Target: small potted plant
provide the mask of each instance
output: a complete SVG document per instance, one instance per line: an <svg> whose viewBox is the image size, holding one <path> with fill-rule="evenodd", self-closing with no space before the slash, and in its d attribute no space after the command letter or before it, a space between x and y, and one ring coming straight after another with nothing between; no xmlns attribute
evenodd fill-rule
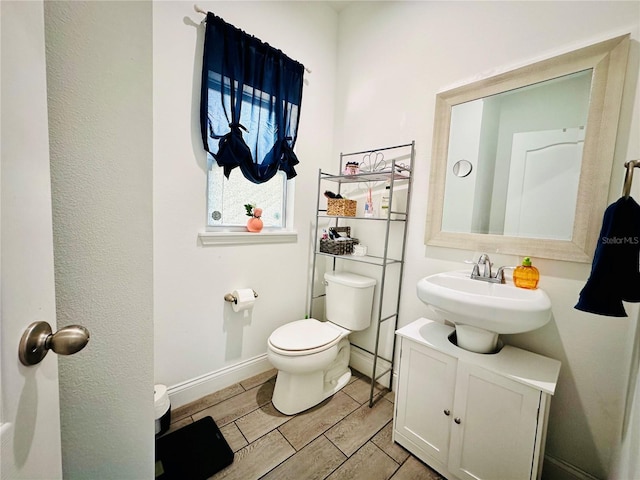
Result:
<svg viewBox="0 0 640 480"><path fill-rule="evenodd" d="M247 223L247 231L256 233L261 231L263 227L263 222L260 218L262 214L262 209L256 207L252 204L245 204L246 215L251 217Z"/></svg>

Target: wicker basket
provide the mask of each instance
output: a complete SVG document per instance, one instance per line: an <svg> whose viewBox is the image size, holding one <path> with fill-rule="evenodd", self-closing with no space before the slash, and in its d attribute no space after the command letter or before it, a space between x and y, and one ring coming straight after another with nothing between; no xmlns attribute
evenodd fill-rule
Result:
<svg viewBox="0 0 640 480"><path fill-rule="evenodd" d="M343 199L328 199L327 213L328 215L343 216L355 217L356 215L357 201L353 200Z"/></svg>
<svg viewBox="0 0 640 480"><path fill-rule="evenodd" d="M342 239L338 240L324 239L320 239L320 252L327 253L335 255L349 255L353 253L353 248L355 243L354 239Z"/></svg>
<svg viewBox="0 0 640 480"><path fill-rule="evenodd" d="M352 254L354 245L359 243L358 239L350 238L350 227L331 227L329 231L337 232L341 235L340 239L320 239L320 252L336 255L348 255Z"/></svg>

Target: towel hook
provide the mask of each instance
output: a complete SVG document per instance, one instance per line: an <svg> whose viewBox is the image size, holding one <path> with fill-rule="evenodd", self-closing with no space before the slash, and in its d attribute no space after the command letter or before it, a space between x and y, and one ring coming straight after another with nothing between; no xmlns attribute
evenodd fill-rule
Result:
<svg viewBox="0 0 640 480"><path fill-rule="evenodd" d="M640 168L640 160L633 160L625 163L624 165L627 169L625 175L623 191L623 196L627 199L629 198L633 177L633 168Z"/></svg>

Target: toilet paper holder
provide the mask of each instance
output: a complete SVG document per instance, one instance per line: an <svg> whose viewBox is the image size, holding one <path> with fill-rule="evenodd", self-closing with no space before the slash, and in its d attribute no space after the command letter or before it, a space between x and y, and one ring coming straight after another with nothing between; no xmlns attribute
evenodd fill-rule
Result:
<svg viewBox="0 0 640 480"><path fill-rule="evenodd" d="M224 299L226 302L235 303L237 304L237 299L233 294L229 293L227 293L226 295L225 293ZM258 294L257 294L254 289L253 292L254 298L258 298Z"/></svg>

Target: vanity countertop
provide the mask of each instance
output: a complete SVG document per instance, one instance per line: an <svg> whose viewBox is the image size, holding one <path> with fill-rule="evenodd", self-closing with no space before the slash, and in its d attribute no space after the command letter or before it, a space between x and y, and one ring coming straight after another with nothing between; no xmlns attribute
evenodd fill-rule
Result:
<svg viewBox="0 0 640 480"><path fill-rule="evenodd" d="M424 318L419 319L397 330L396 335L409 339L467 363L474 364L546 393L553 395L557 384L561 363L557 360L515 347L507 345L503 346L499 352L491 354L480 354L461 349L451 342L448 337L456 330L450 326Z"/></svg>

